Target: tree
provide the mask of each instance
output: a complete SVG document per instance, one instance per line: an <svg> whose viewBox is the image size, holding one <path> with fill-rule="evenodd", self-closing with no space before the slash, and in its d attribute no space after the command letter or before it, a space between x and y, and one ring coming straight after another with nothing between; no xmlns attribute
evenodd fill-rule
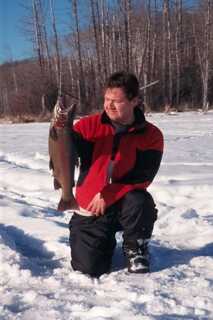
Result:
<svg viewBox="0 0 213 320"><path fill-rule="evenodd" d="M86 88L84 74L83 66L82 51L81 46L80 31L79 24L78 5L78 1L76 0L72 0L72 13L74 17L75 27L76 35L75 39L77 51L78 63L78 77L77 82L78 80L78 85L79 93L78 91L80 105L80 109L82 113L86 111L87 107L86 100Z"/></svg>
<svg viewBox="0 0 213 320"><path fill-rule="evenodd" d="M164 104L167 105L167 103L170 107L172 104L173 84L172 63L172 45L171 26L170 5L170 4L169 0L164 0L163 3L163 77L164 99Z"/></svg>
<svg viewBox="0 0 213 320"><path fill-rule="evenodd" d="M54 11L53 0L50 0L50 8L52 25L53 37L54 46L55 56L55 62L56 80L57 85L59 93L61 93L62 79L61 60L60 56L59 41L56 24L55 14Z"/></svg>
<svg viewBox="0 0 213 320"><path fill-rule="evenodd" d="M178 106L180 103L180 88L181 74L182 54L182 8L182 0L175 0L175 22L176 26L175 31L175 48L176 68L176 105Z"/></svg>
<svg viewBox="0 0 213 320"><path fill-rule="evenodd" d="M199 31L194 17L193 24L193 29L196 46L199 64L201 73L202 85L203 92L202 107L203 111L207 111L209 104L209 97L208 99L210 68L210 47L212 31L212 17L213 5L211 0L204 0L201 5L203 8L200 16L198 11L197 18L200 26L202 26L201 33Z"/></svg>

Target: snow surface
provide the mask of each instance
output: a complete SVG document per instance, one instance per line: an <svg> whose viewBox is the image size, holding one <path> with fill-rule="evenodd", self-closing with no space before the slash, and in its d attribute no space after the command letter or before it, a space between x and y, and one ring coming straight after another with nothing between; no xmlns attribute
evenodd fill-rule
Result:
<svg viewBox="0 0 213 320"><path fill-rule="evenodd" d="M48 153L47 148L48 124L0 124L0 303L0 320L41 320L45 319L58 320L124 320L155 319L159 320L176 319L213 319L213 146L213 112L205 114L191 112L174 115L156 114L148 116L148 120L155 123L163 130L165 137L165 152L159 173L149 190L153 195L159 210L159 216L150 245L152 265L150 274L138 275L128 274L122 254L121 246L122 234L117 233L117 247L115 252L112 272L96 280L72 270L70 264L70 250L68 240L68 223L72 214L71 212L59 213L55 210L60 194L53 190L52 179L48 167Z"/></svg>

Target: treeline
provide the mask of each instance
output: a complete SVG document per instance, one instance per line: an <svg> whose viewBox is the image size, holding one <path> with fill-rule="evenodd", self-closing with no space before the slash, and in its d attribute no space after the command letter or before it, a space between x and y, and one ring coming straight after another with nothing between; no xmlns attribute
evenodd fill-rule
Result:
<svg viewBox="0 0 213 320"><path fill-rule="evenodd" d="M160 80L157 84L141 91L145 107L153 111L174 107L180 111L190 108L202 108L206 111L213 101L213 0L194 1L174 0L117 0L113 1L105 0L67 0L67 13L70 17L70 33L62 34L53 0L32 0L25 9L29 18L22 21L28 39L33 43L34 55L31 59L20 61L10 61L0 66L0 116L23 114L45 115L47 111L52 109L59 92L67 93L79 102L79 112L83 114L88 113L95 109L101 108L103 87L108 75L119 70L128 70L137 74L142 88L154 80Z"/></svg>

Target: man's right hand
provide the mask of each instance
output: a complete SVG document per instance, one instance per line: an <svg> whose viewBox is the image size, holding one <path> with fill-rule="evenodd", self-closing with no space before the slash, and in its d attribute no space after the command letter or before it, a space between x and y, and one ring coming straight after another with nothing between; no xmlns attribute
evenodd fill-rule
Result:
<svg viewBox="0 0 213 320"><path fill-rule="evenodd" d="M91 212L93 215L97 216L104 215L106 208L106 204L104 199L101 194L102 193L98 193L92 200L88 206L86 210Z"/></svg>

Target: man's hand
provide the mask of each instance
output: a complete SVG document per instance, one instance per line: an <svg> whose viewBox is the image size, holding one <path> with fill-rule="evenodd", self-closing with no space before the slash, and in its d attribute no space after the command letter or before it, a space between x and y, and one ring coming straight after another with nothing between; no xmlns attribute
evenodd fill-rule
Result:
<svg viewBox="0 0 213 320"><path fill-rule="evenodd" d="M102 193L98 193L92 200L88 206L87 209L89 211L94 215L97 216L103 215L105 211L106 207L106 203L101 194Z"/></svg>

